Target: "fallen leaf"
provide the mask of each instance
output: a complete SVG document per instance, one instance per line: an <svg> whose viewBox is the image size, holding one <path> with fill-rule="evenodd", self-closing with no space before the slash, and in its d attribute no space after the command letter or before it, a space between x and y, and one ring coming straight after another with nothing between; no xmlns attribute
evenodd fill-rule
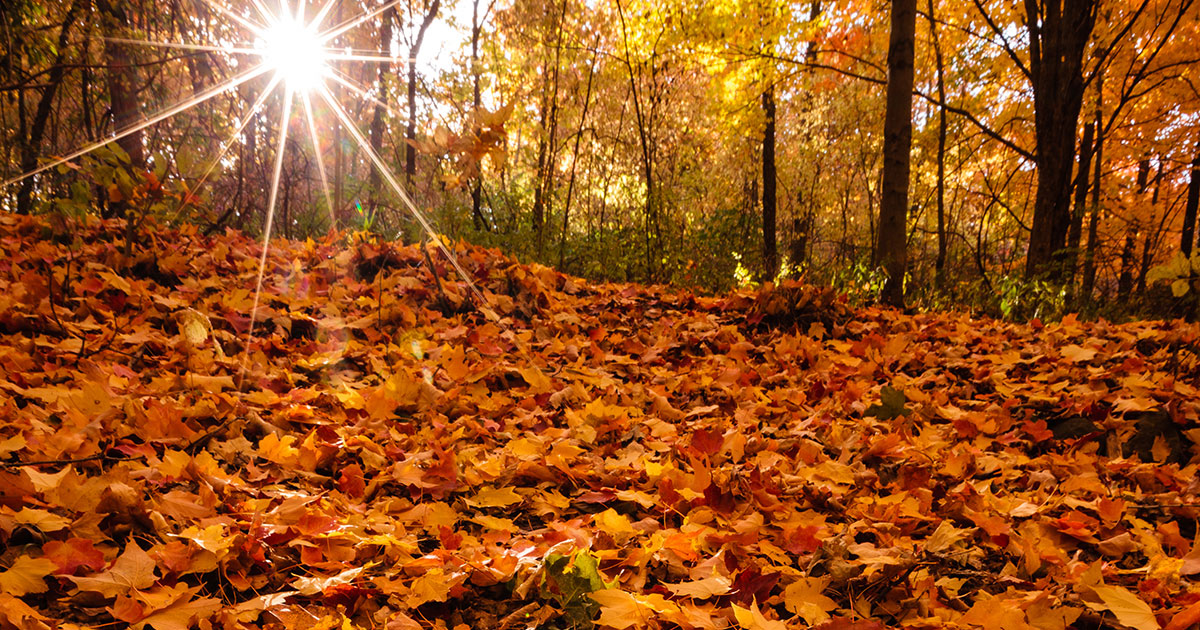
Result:
<svg viewBox="0 0 1200 630"><path fill-rule="evenodd" d="M1092 590L1103 602L1104 606L1117 617L1118 621L1124 625L1140 630L1159 630L1160 626L1148 604L1127 589L1117 586L1095 586Z"/></svg>
<svg viewBox="0 0 1200 630"><path fill-rule="evenodd" d="M5 593L16 596L21 596L31 593L41 593L49 590L44 578L52 573L57 567L56 563L44 558L36 558L26 555L21 555L16 559L11 567L0 573L0 589Z"/></svg>

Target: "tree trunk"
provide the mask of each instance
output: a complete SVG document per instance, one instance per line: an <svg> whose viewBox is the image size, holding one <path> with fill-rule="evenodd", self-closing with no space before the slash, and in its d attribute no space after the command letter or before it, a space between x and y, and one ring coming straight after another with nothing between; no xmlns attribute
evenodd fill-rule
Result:
<svg viewBox="0 0 1200 630"><path fill-rule="evenodd" d="M139 118L139 107L137 90L139 83L138 72L134 65L129 45L105 39L104 50L108 69L107 80L114 131L119 132L137 123ZM124 10L108 0L97 0L97 6L110 22L109 31L115 37L129 37L130 22ZM143 132L139 131L127 135L115 142L127 154L132 168L142 168L145 164Z"/></svg>
<svg viewBox="0 0 1200 630"><path fill-rule="evenodd" d="M1057 258L1064 247L1069 229L1073 158L1078 120L1084 89L1082 70L1084 52L1095 24L1098 0L1024 0L1028 30L1029 74L1033 88L1036 141L1035 161L1038 181L1026 268L1027 278L1046 274L1051 280L1062 281L1064 269Z"/></svg>
<svg viewBox="0 0 1200 630"><path fill-rule="evenodd" d="M408 117L406 128L406 148L405 175L410 194L413 194L412 186L416 172L416 149L415 145L416 133L416 87L417 77L416 60L422 46L424 37L429 27L436 16L440 7L440 0L433 0L424 16L413 44L410 49L408 58L407 95Z"/></svg>
<svg viewBox="0 0 1200 630"><path fill-rule="evenodd" d="M775 120L776 109L773 85L769 85L763 92L761 98L765 122L762 149L762 220L764 280L769 281L774 279L778 272L778 260L776 226L777 202L777 176L775 148L776 137Z"/></svg>
<svg viewBox="0 0 1200 630"><path fill-rule="evenodd" d="M1180 249L1185 255L1190 257L1193 249L1198 212L1198 206L1200 206L1200 143L1198 141L1191 167L1186 204L1181 235Z"/></svg>
<svg viewBox="0 0 1200 630"><path fill-rule="evenodd" d="M935 260L935 285L940 291L946 288L946 276L945 271L948 249L948 238L946 226L945 199L945 163L947 132L947 111L945 105L945 73L944 60L939 39L933 0L928 0L928 17L933 48L935 54L937 90L939 107L938 140L936 159L937 172L936 191L937 223L937 252Z"/></svg>
<svg viewBox="0 0 1200 630"><path fill-rule="evenodd" d="M473 95L473 112L476 120L474 130L477 137L480 132L478 120L481 110L481 99L479 53L479 40L481 32L481 24L479 14L480 0L473 0L472 8L471 47L471 67ZM471 187L472 213L472 218L476 231L482 230L490 226L482 214L482 182L483 174L481 157L477 172Z"/></svg>
<svg viewBox="0 0 1200 630"><path fill-rule="evenodd" d="M1074 204L1067 242L1067 259L1064 280L1073 280L1079 257L1079 249L1081 241L1083 217L1086 212L1087 198L1087 193L1089 189L1089 173L1092 155L1094 149L1093 142L1096 129L1094 124L1085 125L1084 135L1081 141L1076 175Z"/></svg>
<svg viewBox="0 0 1200 630"><path fill-rule="evenodd" d="M1095 260L1098 247L1098 228L1101 211L1100 202L1103 155L1103 137L1102 116L1103 112L1102 101L1102 76L1097 76L1097 95L1094 125L1095 129L1095 147L1093 159L1092 194L1088 233L1088 244L1084 256L1083 272L1080 289L1080 297L1084 304L1090 303L1095 285L1096 269Z"/></svg>
<svg viewBox="0 0 1200 630"><path fill-rule="evenodd" d="M888 276L883 289L882 298L885 303L897 307L904 306L904 281L907 259L907 218L912 127L912 94L914 79L914 52L916 0L892 0L891 27L888 57L887 99L884 126L882 189L875 260L886 270Z"/></svg>
<svg viewBox="0 0 1200 630"><path fill-rule="evenodd" d="M378 101L374 105L373 115L369 131L370 135L369 142L372 149L377 155L381 153L383 143L385 107L382 102L388 101L386 79L391 70L391 65L387 63L379 63L377 71ZM381 51L390 51L393 34L393 25L396 18L396 12L394 7L383 13L380 29L379 46ZM369 207L372 213L378 208L382 191L382 180L378 169L372 168L370 172L368 190Z"/></svg>
<svg viewBox="0 0 1200 630"><path fill-rule="evenodd" d="M62 23L57 46L57 52L54 63L47 76L47 83L40 97L28 135L24 140L21 158L21 173L27 173L37 168L37 158L56 93L62 81L65 69L64 58L68 48L69 33L75 21L81 0L76 0L69 9ZM22 181L17 194L17 214L28 214L32 209L32 193L34 177L27 177Z"/></svg>
<svg viewBox="0 0 1200 630"><path fill-rule="evenodd" d="M1136 221L1127 230L1125 241L1120 260L1120 268L1117 293L1118 300L1123 302L1128 300L1132 292L1133 284L1133 262L1135 251L1136 237L1139 231Z"/></svg>

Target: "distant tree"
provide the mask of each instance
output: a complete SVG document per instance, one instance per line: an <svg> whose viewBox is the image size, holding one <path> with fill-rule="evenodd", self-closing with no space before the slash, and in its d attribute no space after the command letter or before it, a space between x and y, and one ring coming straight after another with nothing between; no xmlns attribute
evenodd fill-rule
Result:
<svg viewBox="0 0 1200 630"><path fill-rule="evenodd" d="M914 53L916 0L893 0L891 6L891 31L888 56L887 104L884 125L882 192L875 259L886 271L888 276L883 289L882 299L887 304L898 307L904 306L904 278L907 268L907 219L912 133L912 94L914 79Z"/></svg>

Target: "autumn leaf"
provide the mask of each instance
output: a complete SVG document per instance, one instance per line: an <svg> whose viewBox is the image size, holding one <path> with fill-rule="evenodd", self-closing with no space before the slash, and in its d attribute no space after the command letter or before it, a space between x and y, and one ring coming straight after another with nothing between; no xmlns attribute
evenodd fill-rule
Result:
<svg viewBox="0 0 1200 630"><path fill-rule="evenodd" d="M767 619L761 612L756 602L748 608L744 608L736 604L732 605L735 618L740 628L744 630L786 630L787 626L782 621Z"/></svg>
<svg viewBox="0 0 1200 630"><path fill-rule="evenodd" d="M95 548L90 540L79 538L71 538L65 541L49 541L43 545L42 550L45 558L55 563L56 567L55 574L74 574L81 568L96 571L103 569L105 565L104 555L100 550Z"/></svg>
<svg viewBox="0 0 1200 630"><path fill-rule="evenodd" d="M729 578L723 576L715 575L708 578L677 584L663 584L667 589L677 596L698 599L707 599L715 596L724 595L730 591L732 582Z"/></svg>
<svg viewBox="0 0 1200 630"><path fill-rule="evenodd" d="M590 593L589 597L600 605L600 616L595 623L617 630L634 627L643 627L659 615L677 613L681 610L677 605L656 594L640 596L617 589L605 589Z"/></svg>
<svg viewBox="0 0 1200 630"><path fill-rule="evenodd" d="M108 570L94 575L82 577L67 576L79 590L95 592L107 597L114 597L128 593L136 589L143 589L153 585L156 581L154 560L135 542L130 542Z"/></svg>
<svg viewBox="0 0 1200 630"><path fill-rule="evenodd" d="M1103 603L1104 608L1113 613L1121 624L1140 630L1157 630L1161 627L1148 604L1136 595L1126 589L1119 586L1096 586L1091 590Z"/></svg>
<svg viewBox="0 0 1200 630"><path fill-rule="evenodd" d="M815 625L830 619L829 613L837 608L837 603L822 594L832 580L826 576L819 578L803 578L787 586L783 593L784 605L787 610L801 617L808 625Z"/></svg>
<svg viewBox="0 0 1200 630"><path fill-rule="evenodd" d="M36 558L26 555L20 555L10 567L0 573L0 588L5 593L16 596L20 596L30 593L43 593L49 588L43 578L51 574L57 567L56 563L44 558Z"/></svg>

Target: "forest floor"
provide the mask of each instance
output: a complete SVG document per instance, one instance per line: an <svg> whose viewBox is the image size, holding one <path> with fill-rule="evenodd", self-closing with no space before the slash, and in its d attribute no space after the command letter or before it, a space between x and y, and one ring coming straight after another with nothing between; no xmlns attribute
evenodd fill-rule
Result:
<svg viewBox="0 0 1200 630"><path fill-rule="evenodd" d="M202 236L194 229L147 228L127 251L123 224L0 216L0 628L422 628L703 628L870 630L882 627L1020 629L1119 628L1184 630L1200 622L1199 327L1176 322L1012 324L953 312L909 315L878 308L853 309L827 290L792 284L710 298L659 287L589 283L480 249L458 247L458 257L495 312L491 320L470 304L466 287L436 251L356 239L271 243L249 343L261 245L241 234Z"/></svg>

